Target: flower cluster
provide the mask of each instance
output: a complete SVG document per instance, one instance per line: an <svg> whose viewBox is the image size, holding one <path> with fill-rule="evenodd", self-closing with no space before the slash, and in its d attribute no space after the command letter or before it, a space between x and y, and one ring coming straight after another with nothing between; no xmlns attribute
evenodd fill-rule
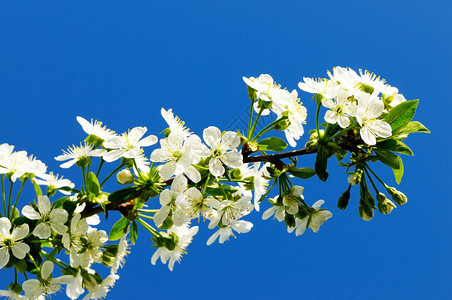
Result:
<svg viewBox="0 0 452 300"><path fill-rule="evenodd" d="M405 97L398 93L398 89L386 84L385 80L367 71L359 71L359 76L352 68L335 67L332 73L328 71L329 79L324 78L317 80L309 78L303 78L304 82L300 82L298 86L301 90L322 96L321 102L323 106L329 109L324 116L325 121L331 124L337 124L344 129L350 126L355 119L360 127L360 135L362 139L366 144L371 146L376 144L376 138L389 138L392 134L392 130L390 124L383 119L384 115L390 109L405 101Z"/></svg>
<svg viewBox="0 0 452 300"><path fill-rule="evenodd" d="M150 233L156 249L149 261L154 265L159 260L172 271L176 262L180 262L188 247L199 230L199 226L191 226L193 220L206 221L212 233L205 243L211 246L217 239L221 245L237 233L248 233L253 227L253 223L244 219L268 200L270 207L261 215L264 220L273 216L280 222L284 221L288 232L302 235L308 227L317 234L321 225L333 216L331 212L321 207L325 201L319 200L310 207L305 201L302 186L293 184L294 178L307 179L315 175L324 182L328 178L327 161L333 155L347 171L349 187L339 198L338 209L345 209L349 203L351 186L360 186L359 215L364 221L372 219L375 209L387 215L398 205L408 203L405 194L386 184L367 164L379 161L393 168L397 183L403 174L402 160L395 153L412 155L412 151L402 141L413 132L430 132L420 123L412 120L417 104L416 100L408 101L393 87L372 73L336 67L327 79L305 79L298 85L301 90L316 94L317 114L315 129L311 130L305 149L283 152L289 144L294 148L303 134L307 111L300 101L297 90L290 92L275 83L270 75L244 78L251 104L247 131L223 131L215 126L208 126L198 135L190 131L182 120L169 109L161 108L161 115L168 125L160 138L148 132L145 126L137 126L119 135L99 121L88 121L80 116L76 118L88 137L78 146L70 146L55 158L63 169L78 167L82 173L80 187L52 172L47 173L46 165L24 151L14 151L14 146L0 143L0 168L3 209L0 213L0 269L15 268L16 276L6 290L0 290L0 295L12 299L45 299L65 288L67 298L104 299L119 277L118 273L138 236L138 225ZM19 209L19 200L26 181L33 183L35 196ZM316 154L315 169L298 165L297 155ZM112 211L120 212L120 216L111 228L103 228L98 214L115 217ZM255 132L261 117L272 112L277 118L259 131ZM326 124L319 124L318 115L322 105L328 109L324 116ZM381 183L396 204L377 188L376 183ZM113 184L105 184L114 177L119 185L112 191ZM274 131L284 131L287 143ZM21 184L16 196L14 185L17 181ZM370 191L375 188L377 204ZM279 192L269 198L274 187ZM342 162L348 153L350 162ZM18 279L22 273L25 280L21 283ZM150 154L145 151L152 146Z"/></svg>

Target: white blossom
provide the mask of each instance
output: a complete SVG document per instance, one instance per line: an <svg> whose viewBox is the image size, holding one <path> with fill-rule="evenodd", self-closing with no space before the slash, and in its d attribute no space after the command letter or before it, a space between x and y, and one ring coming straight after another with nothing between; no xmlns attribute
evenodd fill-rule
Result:
<svg viewBox="0 0 452 300"><path fill-rule="evenodd" d="M254 225L250 222L242 220L236 220L232 222L231 221L230 225L222 228L219 228L208 240L206 244L210 245L215 242L218 237L219 237L219 243L221 244L228 240L229 240L230 235L231 236L235 237L233 230L234 230L239 233L246 233L250 231L253 226Z"/></svg>
<svg viewBox="0 0 452 300"><path fill-rule="evenodd" d="M158 142L158 138L154 135L150 135L142 139L143 135L146 133L147 129L146 127L136 127L132 129L127 133L124 133L119 136L116 136L105 141L103 146L108 149L113 149L102 156L104 160L108 162L112 162L122 157L127 158L135 158L140 155L142 147L145 147L153 145Z"/></svg>
<svg viewBox="0 0 452 300"><path fill-rule="evenodd" d="M240 139L236 132L228 131L223 134L221 132L217 127L211 126L203 130L203 138L205 142L211 149L209 165L209 170L211 174L217 177L223 175L225 171L223 164L227 165L228 167L237 168L243 164L242 159L242 155L237 150L240 144Z"/></svg>
<svg viewBox="0 0 452 300"><path fill-rule="evenodd" d="M325 210L320 210L320 206L324 203L324 200L319 200L312 205L312 206L316 211L310 215L309 227L311 228L313 232L317 233L321 225L327 220L332 217L332 212ZM309 215L301 219L296 218L295 223L295 227L290 227L287 229L289 233L293 232L296 228L296 236L302 235L307 227L308 219L309 221Z"/></svg>
<svg viewBox="0 0 452 300"><path fill-rule="evenodd" d="M48 197L40 195L38 198L38 211L29 205L24 206L22 210L22 214L29 219L34 220L38 220L38 224L33 231L34 235L42 239L50 238L52 230L57 233L62 235L66 233L68 228L64 225L68 218L68 213L63 209L54 208L52 209L50 201Z"/></svg>
<svg viewBox="0 0 452 300"><path fill-rule="evenodd" d="M181 202L185 196L183 193L187 188L187 179L183 175L179 175L174 178L170 189L166 189L161 192L159 199L160 203L162 206L159 210L154 216L154 222L157 227L161 226L170 213L172 211L172 221L176 226L180 226L188 221L189 219L185 212L184 208L181 206Z"/></svg>
<svg viewBox="0 0 452 300"><path fill-rule="evenodd" d="M361 127L360 131L360 135L363 141L367 144L372 146L376 144L376 138L379 137L386 138L392 136L392 130L390 124L384 121L377 118L382 114L384 109L384 105L382 101L376 97L363 93L357 95L358 105L355 113L354 114L358 122Z"/></svg>
<svg viewBox="0 0 452 300"><path fill-rule="evenodd" d="M102 125L103 123L100 121L93 121L91 118L91 122L89 122L85 119L83 117L77 116L76 118L78 122L82 127L82 128L88 135L92 135L96 136L105 141L112 138L116 136L115 132L109 129Z"/></svg>
<svg viewBox="0 0 452 300"><path fill-rule="evenodd" d="M52 278L52 273L54 268L54 264L49 261L45 261L41 267L40 273L41 275L41 280L35 279L30 279L21 284L27 298L34 299L39 298L42 294L46 295L50 295L55 293L59 291L61 287L60 283L62 283L62 277L56 278Z"/></svg>
<svg viewBox="0 0 452 300"><path fill-rule="evenodd" d="M177 236L176 243L174 249L168 249L163 246L159 247L151 258L151 262L154 266L159 257L161 261L164 265L169 260L168 266L171 271L173 271L174 264L176 261L180 262L182 255L186 253L186 249L191 242L194 236L198 231L198 226L196 226L189 228L188 224L184 224L181 226L174 226L170 229L167 232L168 237L174 234Z"/></svg>
<svg viewBox="0 0 452 300"><path fill-rule="evenodd" d="M116 281L120 277L117 275L109 275L103 280L101 284L97 284L94 280L91 280L91 282L85 282L85 286L89 293L83 298L83 300L94 299L104 299L107 295L107 294L114 285Z"/></svg>
<svg viewBox="0 0 452 300"><path fill-rule="evenodd" d="M8 263L10 259L10 251L17 259L23 259L30 250L30 248L27 244L22 241L29 233L29 228L27 224L25 224L15 227L10 234L11 224L9 219L3 216L0 220L0 269L4 267Z"/></svg>
<svg viewBox="0 0 452 300"><path fill-rule="evenodd" d="M69 168L78 162L86 159L90 157L97 157L101 156L105 153L105 149L94 149L93 151L93 146L88 144L76 146L69 147L67 151L63 150L63 154L54 158L58 161L63 161L70 160L60 165L61 168Z"/></svg>
<svg viewBox="0 0 452 300"><path fill-rule="evenodd" d="M120 266L122 268L125 262L125 257L129 252L129 246L127 242L126 235L127 234L123 234L119 242L116 256L115 257L111 267L111 275L115 275Z"/></svg>
<svg viewBox="0 0 452 300"><path fill-rule="evenodd" d="M173 176L185 173L195 184L201 180L201 175L192 164L197 164L200 160L202 156L196 155L200 152L195 150L204 148L204 154L207 150L207 146L203 145L200 139L197 135L192 135L188 136L184 134L184 131L172 131L168 137L160 140L161 148L155 149L151 154L151 160L155 162L166 162L159 168L159 174L165 181Z"/></svg>
<svg viewBox="0 0 452 300"><path fill-rule="evenodd" d="M73 183L69 180L68 179L58 178L58 175L54 175L53 172L48 173L50 174L46 174L39 176L41 179L37 178L33 179L35 183L39 185L43 185L47 186L51 189L53 189L58 190L65 195L69 195L72 193L63 190L59 190L61 188L64 187L74 188L75 184Z"/></svg>

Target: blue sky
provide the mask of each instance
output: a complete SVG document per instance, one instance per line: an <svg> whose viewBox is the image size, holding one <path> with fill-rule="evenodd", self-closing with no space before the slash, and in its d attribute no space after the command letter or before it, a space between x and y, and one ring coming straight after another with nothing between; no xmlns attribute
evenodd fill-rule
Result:
<svg viewBox="0 0 452 300"><path fill-rule="evenodd" d="M248 100L242 76L257 76L262 73L271 74L277 82L291 91L303 77L322 77L335 66L367 69L383 77L409 99L421 99L415 119L426 125L433 133L409 136L407 142L416 155L404 159L406 173L399 188L408 196L408 204L394 210L389 216L377 214L371 222L363 222L357 214L358 191L352 192L352 202L346 212L336 209L337 198L347 186L345 172L332 165L328 182L324 183L315 178L298 182L305 187L305 199L311 204L322 198L333 215L316 235L310 231L299 237L287 233L283 224L270 220L262 221L259 213L254 212L247 219L254 222L253 230L225 244L204 245L212 232L201 222L199 232L179 266L171 273L165 265L151 266L150 259L154 251L149 236L142 230L115 287L109 295L109 299L128 297L163 299L227 298L269 299L273 298L350 299L445 299L451 296L451 223L448 213L450 206L450 131L446 123L450 116L446 93L451 82L450 3L446 1L333 1L205 1L145 2L75 1L16 1L0 3L0 95L2 110L0 143L6 142L34 154L54 171L72 179L77 175L73 170L62 171L53 158L69 145L78 144L85 136L74 117L79 116L101 120L112 129L122 132L135 126L145 126L156 135L166 126L160 115L160 107L171 108L199 135L205 127L213 125L227 129L245 119ZM307 130L313 128L315 107L308 93L299 93L308 110ZM396 185L389 169L377 168L392 185ZM302 158L307 166L313 166L312 158ZM0 273L0 283L10 279ZM301 145L309 138L304 136Z"/></svg>

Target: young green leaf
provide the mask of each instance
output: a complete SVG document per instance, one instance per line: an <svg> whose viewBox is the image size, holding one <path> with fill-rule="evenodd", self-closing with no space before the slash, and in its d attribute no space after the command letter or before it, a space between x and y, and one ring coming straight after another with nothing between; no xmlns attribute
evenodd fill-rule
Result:
<svg viewBox="0 0 452 300"><path fill-rule="evenodd" d="M411 121L413 122L409 122L406 126L400 128L393 132L393 135L405 138L411 133L423 132L424 133L430 133L430 131L421 123L417 121Z"/></svg>
<svg viewBox="0 0 452 300"><path fill-rule="evenodd" d="M266 151L270 151L279 152L284 151L287 147L288 145L281 139L277 137L269 137L258 142L258 145L261 150Z"/></svg>
<svg viewBox="0 0 452 300"><path fill-rule="evenodd" d="M100 190L100 185L98 180L96 176L93 172L89 172L89 173L86 178L86 188L88 192L94 195L98 195L101 189Z"/></svg>
<svg viewBox="0 0 452 300"><path fill-rule="evenodd" d="M377 148L380 149L384 149L393 151L399 153L412 156L413 155L414 155L412 151L407 145L400 141L392 139L390 139L377 143Z"/></svg>
<svg viewBox="0 0 452 300"><path fill-rule="evenodd" d="M323 147L319 147L318 152L316 158L315 167L315 171L317 174L320 180L325 181L326 181L328 177L327 166L328 154L327 149Z"/></svg>
<svg viewBox="0 0 452 300"><path fill-rule="evenodd" d="M381 162L394 169L398 169L400 166L398 158L398 156L392 152L388 150L382 149L374 149L375 154L376 152L377 157Z"/></svg>
<svg viewBox="0 0 452 300"><path fill-rule="evenodd" d="M109 236L109 240L113 241L116 240L120 239L122 235L125 231L127 228L129 224L129 220L126 218L123 217L117 221L113 226L110 232Z"/></svg>
<svg viewBox="0 0 452 300"><path fill-rule="evenodd" d="M400 164L399 168L395 169L395 168L392 169L394 174L395 179L398 185L399 183L400 185L403 176L404 170L403 162L401 158L399 157L398 156L399 166Z"/></svg>
<svg viewBox="0 0 452 300"><path fill-rule="evenodd" d="M400 128L406 125L411 121L414 116L419 100L413 100L407 101L401 103L395 107L389 112L387 121L391 126L392 130L395 131Z"/></svg>
<svg viewBox="0 0 452 300"><path fill-rule="evenodd" d="M136 222L134 220L131 225L130 236L132 244L135 245L136 239L137 241L138 233L138 227Z"/></svg>
<svg viewBox="0 0 452 300"><path fill-rule="evenodd" d="M108 200L111 202L127 201L135 198L139 196L141 192L139 191L138 187L134 186L130 186L132 187L127 187L123 189L116 191L112 193L108 196Z"/></svg>
<svg viewBox="0 0 452 300"><path fill-rule="evenodd" d="M293 167L289 169L288 172L296 177L304 179L306 179L310 178L316 174L315 170L312 169L307 167L299 168L297 168Z"/></svg>
<svg viewBox="0 0 452 300"><path fill-rule="evenodd" d="M37 183L34 182L34 180L31 182L33 182L34 190L35 188L36 197L40 196L42 195L42 191L40 187Z"/></svg>

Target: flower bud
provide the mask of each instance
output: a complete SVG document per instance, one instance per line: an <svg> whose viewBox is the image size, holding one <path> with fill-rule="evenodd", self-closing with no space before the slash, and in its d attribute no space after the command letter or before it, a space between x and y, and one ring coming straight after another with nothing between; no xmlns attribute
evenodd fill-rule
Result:
<svg viewBox="0 0 452 300"><path fill-rule="evenodd" d="M135 177L129 169L124 169L119 172L118 172L116 176L117 180L118 183L121 184L125 185L126 184L130 184L134 181Z"/></svg>
<svg viewBox="0 0 452 300"><path fill-rule="evenodd" d="M290 214L286 214L284 218L287 228L295 227L295 218L294 216Z"/></svg>
<svg viewBox="0 0 452 300"><path fill-rule="evenodd" d="M360 200L359 205L359 214L362 219L366 221L370 221L373 217L374 213L373 214L373 209L366 205L364 201L362 200Z"/></svg>
<svg viewBox="0 0 452 300"><path fill-rule="evenodd" d="M348 180L348 184L349 183L352 185L356 185L361 182L363 171L361 169L357 169L356 171L351 173L347 180Z"/></svg>
<svg viewBox="0 0 452 300"><path fill-rule="evenodd" d="M235 179L241 179L242 177L242 173L240 169L238 168L234 168L236 169L233 169L231 173L230 173L232 178Z"/></svg>
<svg viewBox="0 0 452 300"><path fill-rule="evenodd" d="M289 120L286 118L285 118L281 120L276 124L275 123L274 127L276 130L283 131L287 129L290 125L291 124Z"/></svg>
<svg viewBox="0 0 452 300"><path fill-rule="evenodd" d="M350 197L350 193L351 185L349 185L348 189L344 192L341 195L338 200L337 207L342 210L345 210L348 205Z"/></svg>
<svg viewBox="0 0 452 300"><path fill-rule="evenodd" d="M393 209L394 208L396 207L394 203L388 199L386 197L383 193L379 192L377 196L378 206L380 213L387 214L391 213Z"/></svg>
<svg viewBox="0 0 452 300"><path fill-rule="evenodd" d="M399 191L393 187L388 187L387 190L389 194L390 194L392 198L397 204L402 205L407 203L407 199L406 195Z"/></svg>
<svg viewBox="0 0 452 300"><path fill-rule="evenodd" d="M308 141L305 145L305 149L306 147L307 152L313 152L317 150L318 148L318 140L312 140Z"/></svg>
<svg viewBox="0 0 452 300"><path fill-rule="evenodd" d="M272 107L272 103L274 102L270 101L266 101L259 99L258 100L257 106L260 110L260 108L267 109L271 109Z"/></svg>
<svg viewBox="0 0 452 300"><path fill-rule="evenodd" d="M96 135L90 134L84 141L89 144L93 145L93 149L95 149L99 147L103 144L104 140Z"/></svg>

